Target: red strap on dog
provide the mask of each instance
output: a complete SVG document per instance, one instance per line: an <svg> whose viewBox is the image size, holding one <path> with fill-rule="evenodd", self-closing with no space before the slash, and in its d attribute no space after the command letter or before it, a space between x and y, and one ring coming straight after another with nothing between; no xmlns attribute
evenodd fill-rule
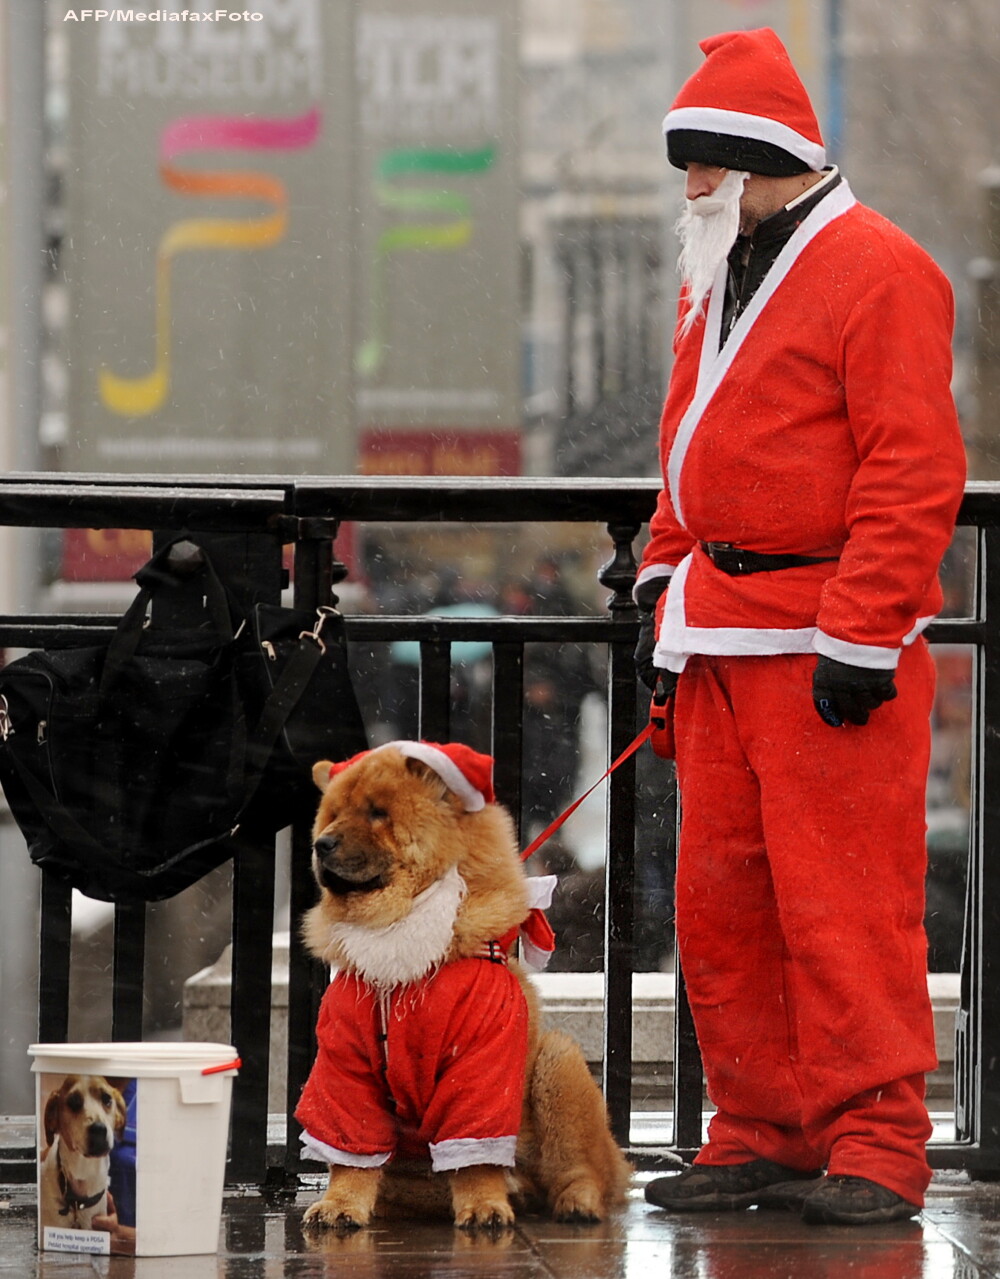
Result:
<svg viewBox="0 0 1000 1279"><path fill-rule="evenodd" d="M602 783L622 764L634 754L651 736L657 726L651 721L644 728L617 758L612 763L601 777L594 783L538 835L521 854L521 860L525 861L535 852L563 825L598 786Z"/></svg>

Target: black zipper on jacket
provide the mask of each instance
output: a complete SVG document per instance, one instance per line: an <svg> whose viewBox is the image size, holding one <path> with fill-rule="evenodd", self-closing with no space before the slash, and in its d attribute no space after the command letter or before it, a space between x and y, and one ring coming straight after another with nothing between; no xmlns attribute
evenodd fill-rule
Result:
<svg viewBox="0 0 1000 1279"><path fill-rule="evenodd" d="M738 281L733 265L729 264L729 275L733 304L728 323L722 327L720 334L720 350L725 343L736 324L745 307L744 296L747 281L750 275L750 268L754 250L754 246L752 236L749 241L746 260L742 265L742 271Z"/></svg>
<svg viewBox="0 0 1000 1279"><path fill-rule="evenodd" d="M735 293L734 307L727 330L727 336L732 330L744 309L744 295L747 281L750 275L750 271L754 250L754 244L751 236L748 245L746 259L742 264L743 268L742 275Z"/></svg>

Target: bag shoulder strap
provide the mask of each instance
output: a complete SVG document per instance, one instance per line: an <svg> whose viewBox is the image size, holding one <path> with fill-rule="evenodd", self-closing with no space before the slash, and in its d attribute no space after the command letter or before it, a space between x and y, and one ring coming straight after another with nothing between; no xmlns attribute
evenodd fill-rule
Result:
<svg viewBox="0 0 1000 1279"><path fill-rule="evenodd" d="M248 805L259 786L275 743L292 713L307 689L317 668L328 650L321 634L328 619L336 614L336 610L322 605L317 613L317 619L313 631L302 631L296 648L287 661L265 703L258 721L249 738L249 753L255 761L251 778L244 793L241 810Z"/></svg>

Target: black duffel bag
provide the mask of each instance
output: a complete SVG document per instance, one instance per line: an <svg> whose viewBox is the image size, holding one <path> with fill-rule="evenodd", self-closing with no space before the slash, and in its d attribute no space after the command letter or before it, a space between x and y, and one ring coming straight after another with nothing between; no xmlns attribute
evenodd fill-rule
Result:
<svg viewBox="0 0 1000 1279"><path fill-rule="evenodd" d="M34 863L91 897L108 901L160 900L174 895L232 856L236 831L268 836L309 813L316 800L310 769L319 758L344 759L366 747L365 731L349 675L342 616L332 607L311 612L261 604L241 614L201 548L181 546L183 572L174 571L171 555L182 539L174 539L134 576L141 589L108 643L30 653L0 670L0 782ZM178 624L160 624L159 615L184 619Z"/></svg>

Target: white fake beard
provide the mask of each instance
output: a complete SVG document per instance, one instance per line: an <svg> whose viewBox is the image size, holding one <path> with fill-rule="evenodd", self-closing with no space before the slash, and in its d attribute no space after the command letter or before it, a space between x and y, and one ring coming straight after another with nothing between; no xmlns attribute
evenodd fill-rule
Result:
<svg viewBox="0 0 1000 1279"><path fill-rule="evenodd" d="M350 923L337 923L330 927L330 942L340 946L348 961L361 977L381 991L416 981L442 962L451 944L455 919L467 888L455 865L442 876L414 899L410 913L400 920L381 928L373 928Z"/></svg>
<svg viewBox="0 0 1000 1279"><path fill-rule="evenodd" d="M740 171L728 171L714 193L687 202L674 228L682 244L678 265L683 284L687 287L689 308L684 317L681 332L686 334L696 319L711 288L720 265L728 254L738 236L740 220L740 201L748 173Z"/></svg>

